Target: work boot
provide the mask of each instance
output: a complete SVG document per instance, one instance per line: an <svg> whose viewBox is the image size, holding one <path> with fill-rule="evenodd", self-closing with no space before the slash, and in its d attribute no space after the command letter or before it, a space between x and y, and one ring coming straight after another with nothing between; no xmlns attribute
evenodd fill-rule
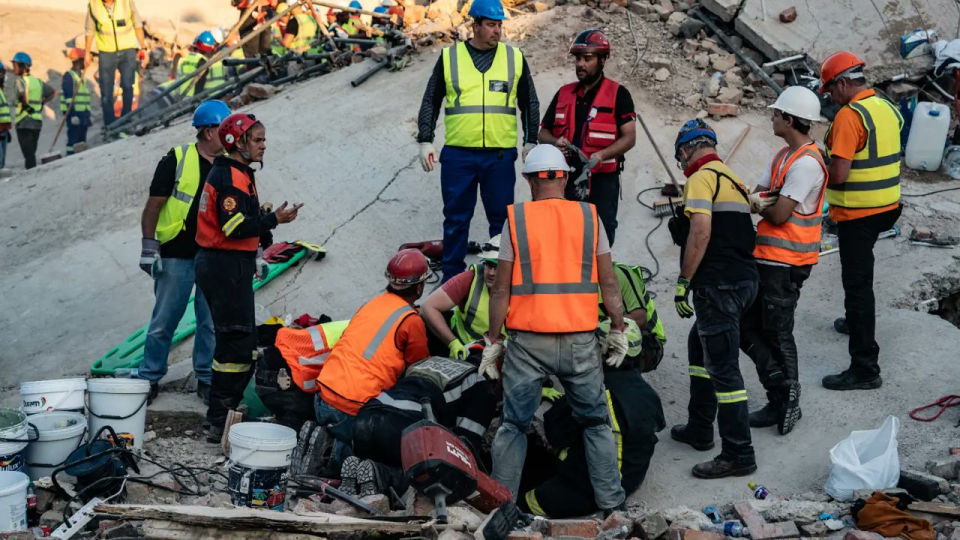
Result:
<svg viewBox="0 0 960 540"><path fill-rule="evenodd" d="M746 462L733 461L718 455L712 461L701 463L693 467L692 472L695 477L706 479L715 479L733 476L743 476L751 474L757 470L756 461Z"/></svg>
<svg viewBox="0 0 960 540"><path fill-rule="evenodd" d="M688 424L682 424L671 427L671 437L675 440L682 443L688 444L698 451L706 451L712 449L715 445L712 438L712 432L710 439L698 439L694 437Z"/></svg>
<svg viewBox="0 0 960 540"><path fill-rule="evenodd" d="M371 460L362 460L359 465L356 475L357 489L358 497L362 498L380 493L382 488L381 484L379 481L378 474L375 463Z"/></svg>
<svg viewBox="0 0 960 540"><path fill-rule="evenodd" d="M154 400L158 397L159 391L159 382L150 382L150 388L149 392L147 396L147 404L148 406L152 404Z"/></svg>
<svg viewBox="0 0 960 540"><path fill-rule="evenodd" d="M358 496L358 474L362 460L353 455L344 460L340 471L341 483L339 489L346 494L354 497Z"/></svg>
<svg viewBox="0 0 960 540"><path fill-rule="evenodd" d="M882 386L882 378L878 375L872 378L865 378L855 375L849 369L839 374L826 376L822 380L822 384L826 389L842 391L849 390L862 390L875 389Z"/></svg>
<svg viewBox="0 0 960 540"><path fill-rule="evenodd" d="M800 384L796 381L788 381L787 399L781 409L777 422L778 430L781 435L786 435L791 431L802 416L799 402L801 390Z"/></svg>
<svg viewBox="0 0 960 540"><path fill-rule="evenodd" d="M840 317L842 318L837 318L834 322L834 328L836 332L846 335L849 335L849 329L845 317Z"/></svg>
<svg viewBox="0 0 960 540"><path fill-rule="evenodd" d="M784 409L783 404L772 400L758 410L754 411L749 414L749 423L751 428L764 428L776 425L781 417Z"/></svg>
<svg viewBox="0 0 960 540"><path fill-rule="evenodd" d="M619 505L611 508L603 509L602 511L604 519L608 518L614 513L618 512L622 512L626 513L628 510L626 500Z"/></svg>
<svg viewBox="0 0 960 540"><path fill-rule="evenodd" d="M310 437L312 433L317 426L315 422L311 421L307 421L302 425L298 435L298 442L292 454L290 468L292 475L297 476L306 474L303 461L310 443Z"/></svg>
<svg viewBox="0 0 960 540"><path fill-rule="evenodd" d="M485 520L480 523L476 536L485 540L506 540L510 534L518 526L518 521L522 518L520 510L514 502L508 501L500 507L491 512Z"/></svg>
<svg viewBox="0 0 960 540"><path fill-rule="evenodd" d="M220 444L222 440L224 433L223 426L216 426L211 424L207 431L206 442L213 444Z"/></svg>
<svg viewBox="0 0 960 540"><path fill-rule="evenodd" d="M211 383L198 380L197 387L197 396L201 398L202 402L209 407Z"/></svg>

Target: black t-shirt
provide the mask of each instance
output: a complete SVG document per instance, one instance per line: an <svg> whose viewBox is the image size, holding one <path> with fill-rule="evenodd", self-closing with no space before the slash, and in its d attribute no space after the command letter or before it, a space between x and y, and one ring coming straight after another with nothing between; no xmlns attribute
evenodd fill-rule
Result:
<svg viewBox="0 0 960 540"><path fill-rule="evenodd" d="M299 23L297 19L292 16L289 20L283 33L285 35L289 34L296 36L299 30Z"/></svg>
<svg viewBox="0 0 960 540"><path fill-rule="evenodd" d="M206 177L213 165L200 155L199 161L200 167L200 182L193 200L185 223L185 227L176 237L161 245L160 255L163 258L193 259L199 248L196 242L198 208ZM172 197L177 165L175 154L172 149L158 164L155 174L149 189L149 195L159 197Z"/></svg>

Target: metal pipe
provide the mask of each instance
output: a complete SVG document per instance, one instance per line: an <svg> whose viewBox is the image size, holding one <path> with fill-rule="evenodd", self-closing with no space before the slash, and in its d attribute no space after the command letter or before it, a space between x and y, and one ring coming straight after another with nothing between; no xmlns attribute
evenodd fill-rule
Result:
<svg viewBox="0 0 960 540"><path fill-rule="evenodd" d="M763 68L776 66L794 61L804 59L806 56L806 54L799 54L792 56L769 62L762 64Z"/></svg>
<svg viewBox="0 0 960 540"><path fill-rule="evenodd" d="M297 74L288 76L271 81L271 84L277 86L298 80L307 76L329 69L330 66L326 64L319 64L307 68Z"/></svg>
<svg viewBox="0 0 960 540"><path fill-rule="evenodd" d="M367 80L375 74L385 68L390 64L389 59L384 59L373 68L364 73L356 79L350 82L352 87L357 87Z"/></svg>
<svg viewBox="0 0 960 540"><path fill-rule="evenodd" d="M357 9L335 4L331 2L326 2L317 0L313 0L313 4L335 9L343 12L350 13L365 14L374 17L381 17L385 14L360 9Z"/></svg>
<svg viewBox="0 0 960 540"><path fill-rule="evenodd" d="M334 41L338 44L350 44L377 46L379 42L375 40L366 39L350 38L334 38Z"/></svg>
<svg viewBox="0 0 960 540"><path fill-rule="evenodd" d="M769 86L775 90L778 95L782 93L783 89L750 58L745 55L741 48L737 47L725 33L699 9L692 10L692 15L701 21L716 34L719 39L739 58L760 78Z"/></svg>

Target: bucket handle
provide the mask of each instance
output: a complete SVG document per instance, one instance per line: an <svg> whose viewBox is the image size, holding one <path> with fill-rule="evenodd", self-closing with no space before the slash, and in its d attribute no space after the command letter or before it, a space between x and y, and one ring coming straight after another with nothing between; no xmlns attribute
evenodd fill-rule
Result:
<svg viewBox="0 0 960 540"><path fill-rule="evenodd" d="M27 422L28 426L26 439L11 439L0 437L0 443L5 443L36 442L39 438L39 430L33 423ZM36 432L35 438L31 438L31 430Z"/></svg>
<svg viewBox="0 0 960 540"><path fill-rule="evenodd" d="M143 400L138 408L130 414L126 416L106 415L100 415L94 412L88 400L87 407L90 415L100 419L113 420L125 420L130 418L136 415L147 403L148 398L149 394L144 396Z"/></svg>

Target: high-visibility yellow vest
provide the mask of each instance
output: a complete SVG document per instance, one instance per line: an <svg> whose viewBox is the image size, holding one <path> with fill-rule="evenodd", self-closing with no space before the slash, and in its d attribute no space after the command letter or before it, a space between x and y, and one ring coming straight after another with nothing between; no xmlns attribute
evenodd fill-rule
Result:
<svg viewBox="0 0 960 540"><path fill-rule="evenodd" d="M181 58L177 67L177 79L181 79L196 72L201 64L207 59L201 53L192 52ZM194 95L196 86L191 87L191 82L186 82L178 89L182 96L190 97ZM211 76L208 73L207 77Z"/></svg>
<svg viewBox="0 0 960 540"><path fill-rule="evenodd" d="M96 29L96 43L98 51L102 53L107 53L139 48L139 43L135 33L130 0L115 0L112 15L108 12L102 0L88 0L88 8Z"/></svg>
<svg viewBox="0 0 960 540"><path fill-rule="evenodd" d="M451 328L460 341L465 344L483 339L483 335L489 328L489 291L483 278L483 265L475 264L470 267L474 271L474 275L467 300L465 313L456 305L451 320Z"/></svg>
<svg viewBox="0 0 960 540"><path fill-rule="evenodd" d="M666 344L665 330L662 322L659 318L653 299L647 290L642 277L642 273L640 267L617 262L613 262L614 271L622 274L626 279L635 295L644 306L647 318L646 322L641 330L645 333L649 333L655 335L659 341Z"/></svg>
<svg viewBox="0 0 960 540"><path fill-rule="evenodd" d="M854 155L849 176L844 184L827 184L826 196L830 205L851 208L878 208L896 203L900 198L900 133L904 120L895 106L886 100L875 95L845 105L859 114L867 133L867 143ZM827 148L827 156L831 157L831 150ZM827 131L825 142L831 133Z"/></svg>
<svg viewBox="0 0 960 540"><path fill-rule="evenodd" d="M70 106L70 102L73 101L73 106L72 111L79 113L90 111L90 106L91 94L85 79L83 79L75 71L71 70L67 72L72 79L75 97L68 98L61 94L61 113L66 114Z"/></svg>
<svg viewBox="0 0 960 540"><path fill-rule="evenodd" d="M162 244L174 239L184 228L189 211L202 179L200 177L200 155L196 148L196 142L174 148L177 164L172 195L166 201L160 212L156 230L156 237Z"/></svg>
<svg viewBox="0 0 960 540"><path fill-rule="evenodd" d="M446 145L475 148L516 148L517 142L516 96L524 59L520 50L508 45L498 44L493 64L486 73L480 73L475 67L465 44L461 42L455 46L443 49L442 57L446 87L445 123Z"/></svg>
<svg viewBox="0 0 960 540"><path fill-rule="evenodd" d="M211 66L207 71L206 80L203 90L207 90L218 87L226 83L228 78L228 70L221 60Z"/></svg>
<svg viewBox="0 0 960 540"><path fill-rule="evenodd" d="M42 121L43 93L43 84L41 80L28 74L20 78L21 85L27 96L30 109L24 108L21 100L18 95L16 106L16 122L18 123L27 118Z"/></svg>
<svg viewBox="0 0 960 540"><path fill-rule="evenodd" d="M310 45L315 41L318 30L318 26L312 16L304 14L294 16L298 24L298 32L291 46L292 50L298 52L308 52L312 53L316 51L317 47Z"/></svg>
<svg viewBox="0 0 960 540"><path fill-rule="evenodd" d="M287 52L287 50L283 45L283 34L278 24L272 25L270 30L271 34L271 51L273 55L281 56Z"/></svg>
<svg viewBox="0 0 960 540"><path fill-rule="evenodd" d="M12 123L12 121L9 104L6 97L5 93L0 88L0 124L8 124Z"/></svg>

